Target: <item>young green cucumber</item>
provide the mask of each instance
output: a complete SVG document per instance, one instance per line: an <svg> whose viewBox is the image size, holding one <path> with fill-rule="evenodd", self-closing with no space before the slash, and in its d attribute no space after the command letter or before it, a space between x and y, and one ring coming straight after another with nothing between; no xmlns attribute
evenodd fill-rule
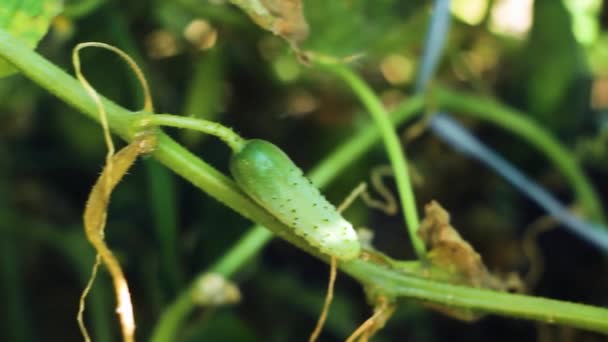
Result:
<svg viewBox="0 0 608 342"><path fill-rule="evenodd" d="M230 163L230 169L234 178L241 188L255 201L266 209L286 225L292 228L296 234L300 236L324 253L344 261L358 257L361 249L357 234L350 223L344 219L336 209L303 174L302 172L281 149L269 142L262 140L255 139L247 141L241 150L233 154Z"/></svg>

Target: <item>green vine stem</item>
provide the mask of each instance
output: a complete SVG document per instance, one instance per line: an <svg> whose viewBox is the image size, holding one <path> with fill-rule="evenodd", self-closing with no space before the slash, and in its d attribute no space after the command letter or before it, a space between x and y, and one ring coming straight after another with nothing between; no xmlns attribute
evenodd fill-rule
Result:
<svg viewBox="0 0 608 342"><path fill-rule="evenodd" d="M508 107L494 100L480 97L436 86L432 91L430 95L431 104L450 111L473 116L479 119L485 120L497 125L521 137L537 148L552 161L555 166L561 171L573 188L586 214L593 219L601 223L606 223L600 199L570 151L559 143L556 139L522 113Z"/></svg>
<svg viewBox="0 0 608 342"><path fill-rule="evenodd" d="M150 126L165 126L189 129L212 135L220 139L228 145L234 153L241 150L246 141L231 129L218 123L202 119L191 117L185 117L168 114L154 114L152 115L144 115L139 123L143 127Z"/></svg>
<svg viewBox="0 0 608 342"><path fill-rule="evenodd" d="M319 65L335 74L348 84L368 110L380 132L393 169L404 217L405 223L414 249L419 259L424 258L426 253L425 246L417 233L419 222L415 199L410 179L404 152L398 136L394 128L390 122L388 113L378 98L367 84L347 66L343 63L338 63L331 61L327 62L322 58L312 58Z"/></svg>
<svg viewBox="0 0 608 342"><path fill-rule="evenodd" d="M608 309L544 298L457 286L396 273L359 260L341 266L341 270L364 283L368 283L369 279L373 279L372 285L387 291L386 294L395 297L406 297L441 303L447 306L462 307L483 312L530 319L552 324L562 323L602 333L608 335Z"/></svg>
<svg viewBox="0 0 608 342"><path fill-rule="evenodd" d="M343 263L339 267L363 283L389 295L411 297L447 305L469 307L493 313L569 325L608 334L608 309L548 299L494 292L480 289L451 285L417 277L370 261L357 260ZM159 161L207 193L242 215L266 227L295 246L318 258L324 258L318 251L306 244L304 240L290 233L289 229L244 195L230 179L189 152L166 135L158 133L158 148L153 154ZM4 30L0 30L0 57L7 60L35 82L92 118L97 119L95 104L89 98L78 82L60 69L23 45ZM104 104L107 110L110 127L126 139L132 138L132 119L138 116L105 99Z"/></svg>

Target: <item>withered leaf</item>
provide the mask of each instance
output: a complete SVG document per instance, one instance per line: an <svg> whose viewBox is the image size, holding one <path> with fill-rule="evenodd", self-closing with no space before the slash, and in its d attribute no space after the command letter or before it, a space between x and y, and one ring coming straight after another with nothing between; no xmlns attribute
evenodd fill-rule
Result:
<svg viewBox="0 0 608 342"><path fill-rule="evenodd" d="M229 0L234 4L239 7L249 15L256 24L269 31L284 38L294 46L303 41L308 37L309 27L304 15L302 1L300 0Z"/></svg>
<svg viewBox="0 0 608 342"><path fill-rule="evenodd" d="M479 288L493 289L499 291L523 291L522 282L516 274L510 273L505 280L489 272L480 256L468 242L464 240L450 223L450 215L438 202L433 201L425 206L425 217L421 223L418 233L428 249L425 269L423 273L432 278L437 278L447 282ZM470 310L429 303L429 306L455 318L471 321L480 317L479 313Z"/></svg>
<svg viewBox="0 0 608 342"><path fill-rule="evenodd" d="M428 249L427 257L431 264L442 269L455 278L456 282L476 287L491 287L491 276L482 261L481 257L468 242L462 239L460 235L450 224L450 217L448 212L440 206L438 202L433 201L425 206L425 217L422 222L418 233Z"/></svg>

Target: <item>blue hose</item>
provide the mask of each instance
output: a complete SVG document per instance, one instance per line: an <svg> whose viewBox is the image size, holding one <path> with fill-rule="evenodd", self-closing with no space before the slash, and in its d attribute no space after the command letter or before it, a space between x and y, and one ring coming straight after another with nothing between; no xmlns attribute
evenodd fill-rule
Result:
<svg viewBox="0 0 608 342"><path fill-rule="evenodd" d="M438 113L431 118L429 126L431 131L443 141L457 150L479 161L494 170L504 178L520 192L535 202L572 233L596 246L604 252L608 252L608 234L602 226L586 222L571 214L566 207L559 202L546 190L528 177L490 148L486 146L446 113ZM423 92L436 71L448 34L451 22L450 5L450 0L435 0L430 23L427 34L421 63L415 85L416 93Z"/></svg>

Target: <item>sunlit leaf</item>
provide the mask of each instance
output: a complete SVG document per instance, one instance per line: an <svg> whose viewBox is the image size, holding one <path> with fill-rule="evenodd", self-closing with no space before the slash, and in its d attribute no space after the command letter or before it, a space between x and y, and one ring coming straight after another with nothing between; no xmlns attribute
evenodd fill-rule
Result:
<svg viewBox="0 0 608 342"><path fill-rule="evenodd" d="M4 29L20 39L26 44L33 48L47 32L51 22L56 15L62 10L63 0L2 0L0 3L0 28ZM9 75L16 72L16 69L0 58L0 77Z"/></svg>
<svg viewBox="0 0 608 342"><path fill-rule="evenodd" d="M601 0L563 0L566 7L572 17L572 29L578 42L584 45L588 45L594 42L598 37L600 29L599 18L602 2Z"/></svg>
<svg viewBox="0 0 608 342"><path fill-rule="evenodd" d="M543 0L534 2L534 23L524 50L519 61L521 70L521 76L526 81L515 86L524 90L529 111L542 124L561 135L567 136L573 134L582 122L582 115L570 115L581 111L580 104L587 95L585 89L580 82L587 72L587 67L582 46L577 41L572 28L572 18L561 1Z"/></svg>
<svg viewBox="0 0 608 342"><path fill-rule="evenodd" d="M304 4L306 18L310 26L310 37L304 44L305 49L335 56L348 56L363 53L367 55L372 55L382 50L395 51L396 46L400 46L413 39L420 39L422 26L412 27L412 24L426 24L427 14L423 11L415 11L415 9L423 7L425 3L421 1L380 0L374 1L363 0L341 1L307 0ZM424 19L415 23L410 20L412 16Z"/></svg>

